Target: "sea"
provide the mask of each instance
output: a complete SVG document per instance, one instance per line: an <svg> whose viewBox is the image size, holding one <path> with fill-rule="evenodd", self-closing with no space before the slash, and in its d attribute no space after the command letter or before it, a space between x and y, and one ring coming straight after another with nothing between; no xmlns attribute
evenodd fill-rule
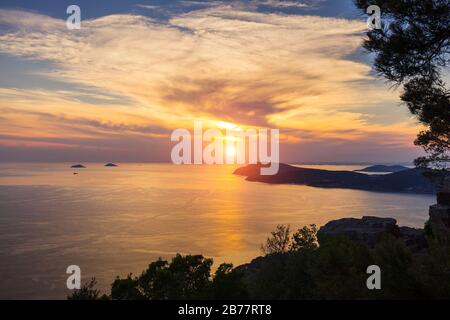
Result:
<svg viewBox="0 0 450 320"><path fill-rule="evenodd" d="M261 254L260 246L278 224L290 225L291 231L310 224L322 225L331 220L346 217L378 216L395 218L400 225L422 227L428 216L428 207L436 202L434 196L426 195L374 192L346 189L327 189L296 185L273 185L246 181L244 177L233 175L236 166L206 166L140 163L119 163L119 167L106 167L100 163L85 163L86 169L72 169L70 163L0 163L0 299L65 299L70 292L66 287L68 265L80 266L83 283L95 277L102 292L107 292L116 276L138 275L153 261L159 258L170 259L176 254L201 254L214 260L213 268L224 262L232 263L236 266L250 261ZM304 167L332 170L361 170L362 165L309 165Z"/></svg>

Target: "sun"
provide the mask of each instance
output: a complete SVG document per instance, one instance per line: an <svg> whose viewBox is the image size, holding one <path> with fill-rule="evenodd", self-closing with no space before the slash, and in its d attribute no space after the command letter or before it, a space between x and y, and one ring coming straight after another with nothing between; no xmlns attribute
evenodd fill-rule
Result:
<svg viewBox="0 0 450 320"><path fill-rule="evenodd" d="M228 122L223 121L219 121L218 124L218 126L224 129L233 130L235 130L239 127L236 124Z"/></svg>
<svg viewBox="0 0 450 320"><path fill-rule="evenodd" d="M236 148L234 144L230 144L226 146L226 156L229 158L234 158L236 155Z"/></svg>

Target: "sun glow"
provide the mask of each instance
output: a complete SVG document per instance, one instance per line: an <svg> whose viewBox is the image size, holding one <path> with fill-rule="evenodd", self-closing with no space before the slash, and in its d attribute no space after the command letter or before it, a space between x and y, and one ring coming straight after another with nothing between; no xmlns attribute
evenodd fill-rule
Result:
<svg viewBox="0 0 450 320"><path fill-rule="evenodd" d="M226 148L226 153L227 157L234 158L236 156L237 152L236 148L234 144L228 144Z"/></svg>
<svg viewBox="0 0 450 320"><path fill-rule="evenodd" d="M238 126L232 123L227 122L223 121L219 121L218 123L219 127L224 128L222 129L235 130L239 130Z"/></svg>

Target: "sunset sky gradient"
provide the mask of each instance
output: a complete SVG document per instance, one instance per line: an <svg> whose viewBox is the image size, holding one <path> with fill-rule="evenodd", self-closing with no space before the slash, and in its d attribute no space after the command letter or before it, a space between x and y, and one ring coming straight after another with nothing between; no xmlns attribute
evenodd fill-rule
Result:
<svg viewBox="0 0 450 320"><path fill-rule="evenodd" d="M177 128L192 129L193 121L200 119L210 126L218 126L222 121L244 127L280 128L281 137L281 161L286 162L410 162L421 150L413 146L413 140L420 128L399 100L399 92L374 75L370 65L371 57L361 49L366 17L359 14L349 0L284 1L270 0L236 1L122 1L118 4L111 1L1 1L0 10L0 161L170 161L170 133ZM65 9L71 4L81 6L82 30L67 30Z"/></svg>

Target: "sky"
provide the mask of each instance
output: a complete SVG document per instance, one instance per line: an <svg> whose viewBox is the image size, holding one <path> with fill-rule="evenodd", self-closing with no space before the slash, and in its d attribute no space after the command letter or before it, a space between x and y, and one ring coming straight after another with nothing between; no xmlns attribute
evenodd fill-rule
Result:
<svg viewBox="0 0 450 320"><path fill-rule="evenodd" d="M139 162L170 161L170 133L177 128L193 129L194 120L201 120L210 128L230 123L242 128L274 128L280 130L280 158L282 162L359 163L365 162L378 163L410 162L422 152L412 144L420 128L399 100L399 91L374 74L371 64L372 57L361 48L367 17L357 11L350 0L337 0L155 1L98 1L64 0L18 1L0 0L0 161ZM66 26L66 7L76 3L81 9L81 30L69 30Z"/></svg>

